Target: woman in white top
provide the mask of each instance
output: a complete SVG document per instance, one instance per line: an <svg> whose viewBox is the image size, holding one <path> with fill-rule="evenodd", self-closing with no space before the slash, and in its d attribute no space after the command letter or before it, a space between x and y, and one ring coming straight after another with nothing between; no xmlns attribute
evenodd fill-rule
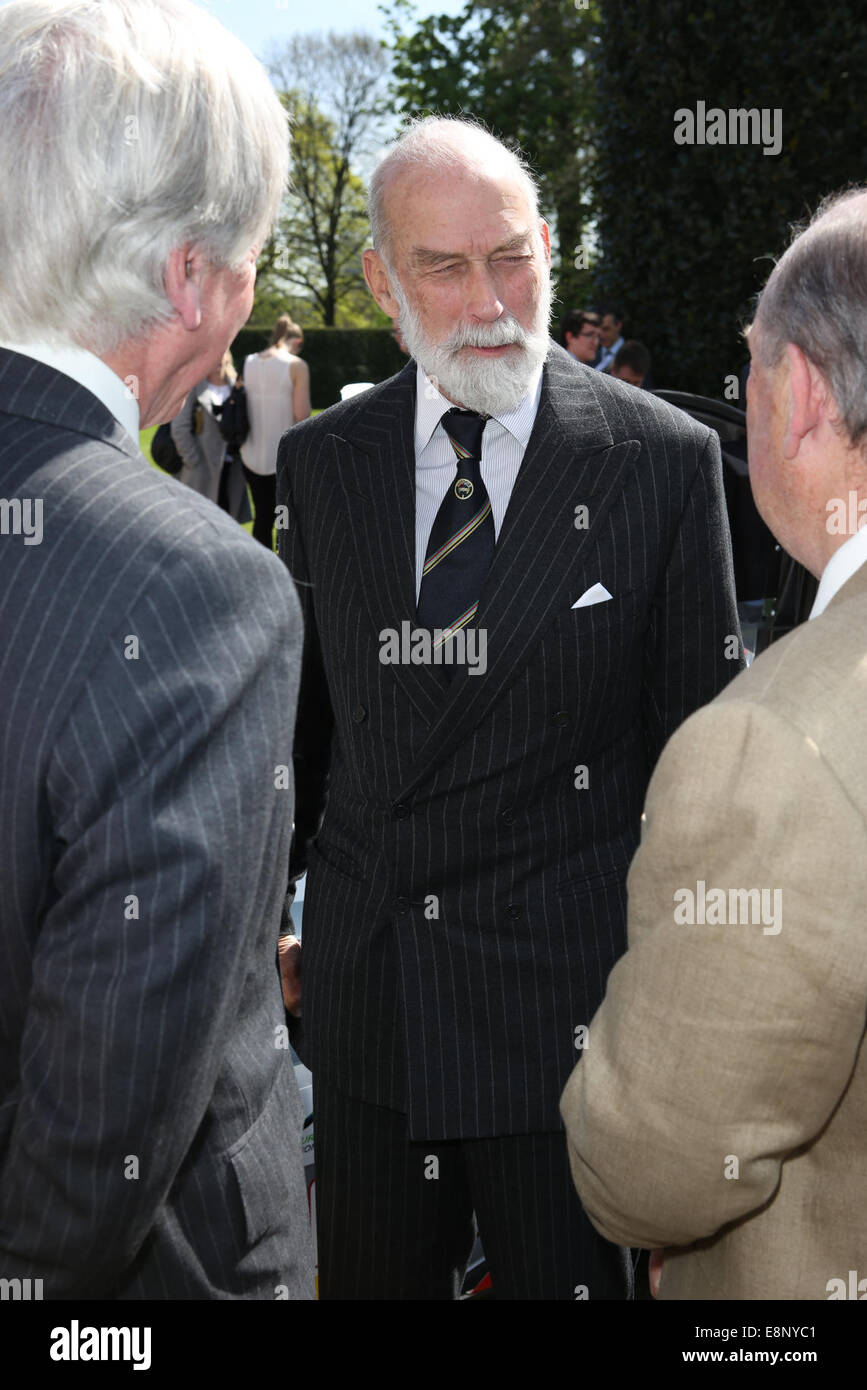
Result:
<svg viewBox="0 0 867 1390"><path fill-rule="evenodd" d="M246 391L250 432L241 449L244 472L251 490L255 512L253 536L269 549L273 549L273 531L276 500L276 457L280 438L292 425L308 417L310 412L309 369L305 362L290 351L289 344L301 338L301 331L288 315L281 315L276 322L269 347L265 351L246 357L242 378Z"/></svg>

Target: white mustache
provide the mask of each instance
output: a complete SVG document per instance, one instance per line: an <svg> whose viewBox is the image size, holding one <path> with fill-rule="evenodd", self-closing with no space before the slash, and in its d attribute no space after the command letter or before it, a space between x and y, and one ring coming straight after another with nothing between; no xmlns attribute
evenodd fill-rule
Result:
<svg viewBox="0 0 867 1390"><path fill-rule="evenodd" d="M515 344L522 348L526 346L527 336L520 324L510 313L491 324L467 325L456 330L445 343L441 344L440 350L447 352L454 352L466 347L496 347Z"/></svg>

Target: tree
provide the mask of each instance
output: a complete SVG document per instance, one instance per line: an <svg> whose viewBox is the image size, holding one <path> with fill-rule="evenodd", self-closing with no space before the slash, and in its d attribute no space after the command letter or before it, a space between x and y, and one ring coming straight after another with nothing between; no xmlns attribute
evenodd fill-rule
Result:
<svg viewBox="0 0 867 1390"><path fill-rule="evenodd" d="M507 144L516 142L529 158L540 180L542 211L554 227L559 255L558 274L561 298L568 308L588 293L588 275L576 268L588 220L592 217L593 105L592 61L598 24L597 0L586 0L582 7L573 0L500 0L500 4L469 1L459 16L437 15L416 22L411 0L394 0L386 13L394 50L393 93L407 116L435 113L476 117Z"/></svg>
<svg viewBox="0 0 867 1390"><path fill-rule="evenodd" d="M600 109L606 115L598 136L599 286L626 306L628 331L653 349L655 384L719 397L748 356L739 331L773 263L788 243L790 225L804 218L826 194L862 177L867 118L859 81L867 60L867 35L860 6L815 7L799 0L783 5L732 6L727 0L670 0L662 20L657 0L605 0L597 65ZM777 154L756 143L675 143L676 111L698 111L699 101L708 109L780 112L781 146Z"/></svg>
<svg viewBox="0 0 867 1390"><path fill-rule="evenodd" d="M375 323L386 322L368 295L362 276L361 255L369 235L364 184L361 173L383 128L388 53L378 39L362 33L297 35L265 61L292 119L291 189L273 239L259 260L263 291L273 299L274 287L284 285L301 294L324 326L367 319Z"/></svg>

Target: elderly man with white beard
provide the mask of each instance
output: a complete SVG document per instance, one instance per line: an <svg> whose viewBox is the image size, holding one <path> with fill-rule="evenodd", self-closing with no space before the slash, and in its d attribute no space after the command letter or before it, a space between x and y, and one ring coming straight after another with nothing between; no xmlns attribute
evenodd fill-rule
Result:
<svg viewBox="0 0 867 1390"><path fill-rule="evenodd" d="M368 285L415 359L397 376L287 433L277 460L279 544L305 611L305 647L294 759L298 803L289 884L306 869L302 1022L294 1017L295 1043L314 1074L318 1215L322 1298L454 1298L478 1227L497 1298L628 1299L633 1287L631 1254L596 1235L573 1191L557 1101L613 965L625 946L625 881L649 775L665 741L686 716L714 696L742 665L716 437L681 413L577 363L549 340L550 247L533 180L523 160L470 121L432 118L411 125L380 162L371 184L372 247L363 257ZM300 1013L300 947L283 955L286 1007ZM465 658L485 647L484 669Z"/></svg>

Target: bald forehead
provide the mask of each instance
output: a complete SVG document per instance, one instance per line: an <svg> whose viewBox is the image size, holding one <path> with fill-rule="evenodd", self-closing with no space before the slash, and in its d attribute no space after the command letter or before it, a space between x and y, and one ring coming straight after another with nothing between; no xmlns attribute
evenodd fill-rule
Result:
<svg viewBox="0 0 867 1390"><path fill-rule="evenodd" d="M458 160L453 169L445 170L408 165L396 171L384 190L385 212L393 241L409 253L418 248L433 246L440 240L445 245L456 239L487 243L492 236L497 240L515 240L521 234L532 237L538 236L538 224L525 182L506 161L497 169L483 169Z"/></svg>
<svg viewBox="0 0 867 1390"><path fill-rule="evenodd" d="M386 182L384 191L390 214L399 215L401 205L406 199L415 201L433 185L437 185L442 195L463 196L471 190L489 190L513 201L521 198L528 208L530 203L527 183L503 151L500 156L482 163L456 151L453 164L446 168L411 162L396 167Z"/></svg>

